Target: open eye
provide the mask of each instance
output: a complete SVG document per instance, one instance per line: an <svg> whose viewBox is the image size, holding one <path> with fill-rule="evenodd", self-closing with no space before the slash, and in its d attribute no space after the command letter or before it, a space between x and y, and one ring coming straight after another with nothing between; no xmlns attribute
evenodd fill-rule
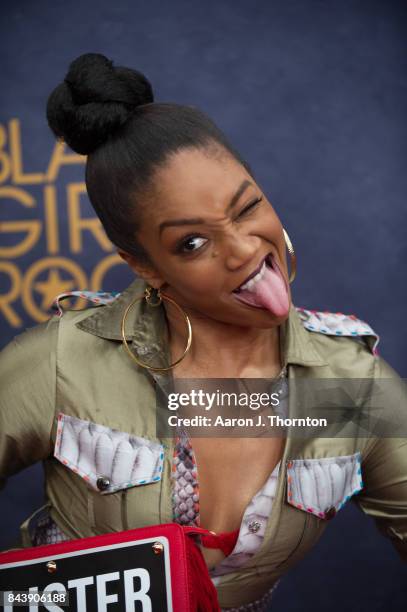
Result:
<svg viewBox="0 0 407 612"><path fill-rule="evenodd" d="M196 235L192 235L182 240L177 247L177 251L183 253L193 252L197 250L203 246L207 241L207 239Z"/></svg>
<svg viewBox="0 0 407 612"><path fill-rule="evenodd" d="M239 217L243 216L247 214L256 208L261 201L263 197L259 197L254 201L250 203L245 207L240 212L238 216Z"/></svg>

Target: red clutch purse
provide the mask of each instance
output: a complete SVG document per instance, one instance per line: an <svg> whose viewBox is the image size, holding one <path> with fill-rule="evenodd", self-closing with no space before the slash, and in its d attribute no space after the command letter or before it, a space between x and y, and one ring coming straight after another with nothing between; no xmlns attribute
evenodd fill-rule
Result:
<svg viewBox="0 0 407 612"><path fill-rule="evenodd" d="M31 610L30 604L54 606L49 609L73 612L98 612L102 610L129 612L220 612L216 589L211 580L202 552L194 540L194 536L201 536L208 547L223 547L216 543L217 536L203 529L170 523L41 546L7 551L0 554L0 588L4 598L0 605L11 611L17 602L20 610ZM226 551L233 547L232 540Z"/></svg>

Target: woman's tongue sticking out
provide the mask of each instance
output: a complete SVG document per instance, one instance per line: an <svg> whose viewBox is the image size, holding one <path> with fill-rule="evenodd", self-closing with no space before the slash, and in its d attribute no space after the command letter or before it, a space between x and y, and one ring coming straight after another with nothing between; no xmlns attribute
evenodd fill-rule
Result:
<svg viewBox="0 0 407 612"><path fill-rule="evenodd" d="M235 293L235 298L251 306L268 309L273 314L279 316L284 316L289 310L289 299L286 282L273 256L272 263L272 268L268 261L261 278L253 283L249 289L242 289L237 293Z"/></svg>

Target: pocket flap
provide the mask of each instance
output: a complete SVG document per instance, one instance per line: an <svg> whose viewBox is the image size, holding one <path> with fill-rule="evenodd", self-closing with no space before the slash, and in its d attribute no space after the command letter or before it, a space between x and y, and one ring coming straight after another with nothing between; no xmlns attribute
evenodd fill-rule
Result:
<svg viewBox="0 0 407 612"><path fill-rule="evenodd" d="M154 482L161 480L163 466L164 452L163 445L142 437L137 436L61 413L58 416L58 424L54 455L59 461L83 478L92 488L103 494L111 493L118 490Z"/></svg>
<svg viewBox="0 0 407 612"><path fill-rule="evenodd" d="M329 457L317 459L295 459L287 461L287 501L293 506L327 520L333 518L338 510L349 500L351 496L359 492L363 487L363 483L361 471L361 452L346 456Z"/></svg>

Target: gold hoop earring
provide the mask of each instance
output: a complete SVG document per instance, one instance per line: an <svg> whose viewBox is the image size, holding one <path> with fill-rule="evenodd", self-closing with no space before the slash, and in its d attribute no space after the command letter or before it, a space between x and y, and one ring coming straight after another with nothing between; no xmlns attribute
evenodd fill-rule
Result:
<svg viewBox="0 0 407 612"><path fill-rule="evenodd" d="M283 227L283 232L286 245L290 255L291 264L290 268L291 268L289 280L290 285L291 284L295 278L296 274L297 266L297 260L293 246L289 237L285 229Z"/></svg>
<svg viewBox="0 0 407 612"><path fill-rule="evenodd" d="M159 288L157 292L158 301L154 302L151 300L152 288L147 286L143 295L136 297L127 307L124 313L121 323L121 333L124 346L130 357L141 367L157 372L162 372L167 371L173 368L183 360L190 348L192 341L192 329L189 317L185 312L173 299L166 295L161 293ZM188 333L187 345L181 357L167 367L163 367L163 368L151 366L140 361L129 348L125 335L125 322L129 311L132 306L141 299L145 299L148 305L152 307L160 306L163 299L167 300L175 306L183 316L187 325Z"/></svg>

